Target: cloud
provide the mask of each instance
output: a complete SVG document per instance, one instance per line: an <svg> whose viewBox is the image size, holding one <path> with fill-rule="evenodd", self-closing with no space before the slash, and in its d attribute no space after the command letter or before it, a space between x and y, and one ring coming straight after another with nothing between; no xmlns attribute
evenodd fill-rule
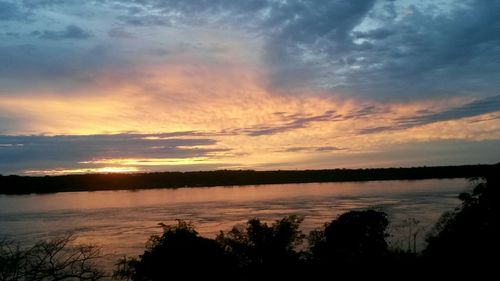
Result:
<svg viewBox="0 0 500 281"><path fill-rule="evenodd" d="M118 19L122 21L126 24L132 26L172 26L171 20L163 16L143 15L125 15L123 16L119 16Z"/></svg>
<svg viewBox="0 0 500 281"><path fill-rule="evenodd" d="M269 63L271 88L277 90L284 88L290 90L297 88L321 87L323 78L332 79L328 73L338 67L331 64L334 58L341 59L352 45L348 33L361 22L373 5L375 1L325 1L320 3L311 1L289 1L280 6L273 7L270 18L263 24L263 28L270 29L265 45L264 58Z"/></svg>
<svg viewBox="0 0 500 281"><path fill-rule="evenodd" d="M79 3L79 1L77 0L22 0L23 5L27 7L28 8L32 9L44 7L49 7L59 5L72 4Z"/></svg>
<svg viewBox="0 0 500 281"><path fill-rule="evenodd" d="M500 22L496 12L500 7L499 2L485 1L471 1L468 5L450 6L448 13L440 13L421 7L409 6L400 11L400 15L392 20L377 20L383 26L354 34L358 39L361 33L366 40L353 46L352 50L345 54L345 84L334 88L338 91L343 91L353 95L368 97L401 99L405 100L422 99L438 96L451 96L475 94L486 96L495 94L500 84L497 79L493 79L493 74L500 70L499 65L490 60L500 54L500 36L496 29ZM376 19L382 17L376 13L372 16ZM393 10L397 8L392 1Z"/></svg>
<svg viewBox="0 0 500 281"><path fill-rule="evenodd" d="M409 128L438 122L462 119L463 118L472 117L490 113L499 112L500 110L500 95L490 97L473 101L464 105L439 112L420 111L421 115L406 117L400 117L395 119L395 124L388 126L380 126L360 129L359 134L365 134L378 133L386 131L400 130Z"/></svg>
<svg viewBox="0 0 500 281"><path fill-rule="evenodd" d="M164 20L169 19L169 25L198 25L202 23L223 28L237 24L239 28L258 34L263 41L262 58L268 72L268 85L273 93L283 94L308 92L302 89L315 88L327 90L336 95L378 100L416 100L439 96L480 94L484 96L492 95L500 85L494 74L500 71L500 66L491 58L500 56L500 38L497 28L500 21L495 11L499 10L500 4L494 1L472 1L458 5L451 3L409 3L393 1L328 1L320 3L316 1L208 1L128 1L144 8L139 24L166 24ZM146 13L153 10L158 12L152 16ZM156 23L158 17L163 19Z"/></svg>
<svg viewBox="0 0 500 281"><path fill-rule="evenodd" d="M325 168L323 167L338 168L361 168L384 167L406 167L443 165L488 164L496 164L500 158L500 152L497 148L500 144L500 140L471 141L451 139L449 140L439 140L393 144L390 146L383 146L371 151L360 151L354 154L348 153L343 154L342 150L333 157L329 155L321 156L313 159L306 167ZM282 163L282 165L298 165L295 163Z"/></svg>
<svg viewBox="0 0 500 281"><path fill-rule="evenodd" d="M134 37L133 34L121 28L113 28L108 31L108 35L111 37L116 38L126 39L130 39Z"/></svg>
<svg viewBox="0 0 500 281"><path fill-rule="evenodd" d="M68 25L64 30L58 31L45 30L44 32L34 31L32 34L39 37L41 39L53 40L74 39L87 39L93 36L93 34L92 33L77 26L73 25Z"/></svg>
<svg viewBox="0 0 500 281"><path fill-rule="evenodd" d="M397 126L378 126L376 127L370 127L361 129L357 131L357 133L362 135L365 134L380 133L381 132L397 130L401 129L403 129Z"/></svg>
<svg viewBox="0 0 500 281"><path fill-rule="evenodd" d="M325 1L321 2L306 0L275 1L269 0L239 1L220 0L208 1L199 0L189 1L122 0L94 2L42 0L38 1L23 1L22 5L33 13L37 22L30 26L43 26L53 21L43 16L48 8L56 14L60 13L61 19L75 16L72 12L76 9L103 16L92 27L82 19L78 23L82 26L68 25L64 29L39 31L38 37L59 41L67 41L62 39L98 39L98 34L91 33L87 30L107 30L110 38L129 38L128 27L145 30L133 34L146 45L142 55L162 44L148 39L158 36L144 26L162 26L163 30L183 30L194 35L202 24L208 28L203 32L248 34L260 45L256 59L263 65L264 77L261 82L275 95L306 94L319 90L341 97L389 101L423 100L430 97L467 96L493 96L500 83L495 74L500 71L500 67L493 58L500 56L500 34L497 29L500 20L496 13L500 8L498 1L474 1L458 4L439 1L430 5L424 1L409 2L387 1ZM133 58L141 57L141 52L130 56L129 50L116 50L113 56L103 58L101 66L113 70L119 60L136 63ZM6 8L2 11L10 18L21 9L11 2L1 2ZM73 53L72 47L60 43L58 50L62 55ZM36 52L43 53L48 47L25 39L24 44L42 48ZM179 34L169 33L165 37L171 42L182 41ZM83 73L93 72L84 65L79 71ZM117 28L115 21L104 19L107 17L121 21ZM63 62L55 62L53 67L58 69ZM114 47L109 41L104 46Z"/></svg>
<svg viewBox="0 0 500 281"><path fill-rule="evenodd" d="M433 96L465 95L471 92L489 95L494 93L500 84L492 75L500 70L500 66L491 59L500 55L500 36L496 29L500 21L495 12L500 8L497 2L479 1L457 7L450 6L449 14L439 13L423 7L398 7L396 2L379 1L376 5L369 1L363 1L361 6L356 0L345 5L335 1L328 1L329 5L308 5L296 13L298 19L275 31L272 38L266 43L266 60L271 62L271 76L275 88L289 87L293 89L299 85L324 88L338 95L380 100L384 99L401 100L423 99ZM379 7L382 3L391 6L393 11L399 11L397 17L388 19ZM366 25L371 20L375 28Z"/></svg>
<svg viewBox="0 0 500 281"><path fill-rule="evenodd" d="M315 150L318 151L334 151L345 150L345 148L340 148L332 146L323 146L321 147L316 147Z"/></svg>
<svg viewBox="0 0 500 281"><path fill-rule="evenodd" d="M274 115L279 118L279 120L263 125L256 125L246 128L234 129L225 131L228 134L243 134L254 137L258 136L273 135L299 129L306 128L312 124L318 122L324 122L357 121L369 118L373 119L378 116L389 113L389 109L383 106L375 105L363 105L358 109L354 109L344 114L341 114L334 110L329 110L321 114L310 114L306 115L298 113L292 114L288 114L284 112L275 112ZM378 127L376 128L369 128L363 129L359 132L362 134L395 129L394 127ZM323 150L324 151L329 150L325 146ZM301 149L301 147L297 147L296 149Z"/></svg>
<svg viewBox="0 0 500 281"><path fill-rule="evenodd" d="M355 119L372 118L376 115L387 113L390 111L386 108L381 106L375 105L365 105L358 109L356 109L350 112L344 116L345 121L346 120L351 119Z"/></svg>
<svg viewBox="0 0 500 281"><path fill-rule="evenodd" d="M27 14L22 11L21 10L19 6L15 3L3 1L0 1L0 21L18 20L22 20L26 19Z"/></svg>
<svg viewBox="0 0 500 281"><path fill-rule="evenodd" d="M436 122L460 119L463 118L476 116L484 114L496 112L500 111L500 95L474 101L463 105L459 107L453 108L442 112L425 114L420 116L405 118L401 118L397 119L400 126L405 127L416 126L423 125Z"/></svg>
<svg viewBox="0 0 500 281"><path fill-rule="evenodd" d="M298 146L294 147L290 147L283 150L279 150L276 152L329 152L336 151L347 150L344 148L340 148L333 146L323 146L311 147L301 146Z"/></svg>
<svg viewBox="0 0 500 281"><path fill-rule="evenodd" d="M281 120L280 120L279 124L273 125L260 125L254 126L250 128L245 128L240 130L236 130L236 132L242 133L246 134L250 136L254 136L271 135L281 133L288 131L307 127L309 125L314 122L325 122L332 121L341 120L342 115L336 114L336 110L331 110L319 115L306 116L299 114L293 114L289 115L285 113L280 112L274 113L279 116Z"/></svg>
<svg viewBox="0 0 500 281"><path fill-rule="evenodd" d="M81 89L93 86L91 82L97 80L105 69L116 68L117 61L112 62L110 58L112 54L110 46L74 46L69 49L66 45L38 44L18 44L14 43L6 46L0 45L0 82L2 86L0 90L0 95L11 95L19 97L32 95L35 97L41 94L46 88L55 89L59 88L61 92L54 91L53 94L65 97L69 95L76 95ZM43 43L52 43L54 40L43 40ZM57 42L69 40L55 40Z"/></svg>
<svg viewBox="0 0 500 281"><path fill-rule="evenodd" d="M142 159L135 162L149 161L153 164L158 159L180 159L202 157L207 157L212 153L228 150L224 149L212 148L218 142L214 139L193 137L196 132L181 132L177 133L149 134L136 134L130 133L107 135L60 135L56 136L28 135L20 136L0 135L0 172L8 172L35 169L40 170L58 168L75 168L104 165L108 160L112 162L116 159Z"/></svg>

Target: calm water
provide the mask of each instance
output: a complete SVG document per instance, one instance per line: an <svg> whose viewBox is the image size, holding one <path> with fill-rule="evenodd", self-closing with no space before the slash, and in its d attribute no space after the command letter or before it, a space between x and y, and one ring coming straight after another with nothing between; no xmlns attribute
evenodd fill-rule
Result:
<svg viewBox="0 0 500 281"><path fill-rule="evenodd" d="M161 233L160 222L173 223L177 219L184 219L192 221L201 235L213 237L221 230L227 230L234 225L255 217L268 221L279 219L286 215L296 214L304 217L303 230L307 232L322 225L348 210L371 207L381 208L388 213L393 224L393 230L403 218L413 217L419 219L422 226L429 228L435 222L442 212L451 210L458 205L457 194L470 189L472 185L465 179L445 180L391 181L336 183L291 184L231 187L160 189L133 191L110 191L59 193L46 195L0 196L0 236L14 238L28 243L37 239L43 239L70 232L77 233L79 242L90 242L100 246L113 258L125 255L137 255L143 251L145 242L150 235Z"/></svg>

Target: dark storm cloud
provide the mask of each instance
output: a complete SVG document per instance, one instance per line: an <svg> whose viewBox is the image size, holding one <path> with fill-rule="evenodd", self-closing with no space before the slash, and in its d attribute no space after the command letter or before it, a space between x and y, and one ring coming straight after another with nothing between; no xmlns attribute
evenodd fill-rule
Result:
<svg viewBox="0 0 500 281"><path fill-rule="evenodd" d="M36 31L32 32L33 35L37 36L41 39L53 40L74 39L85 39L89 38L93 36L92 33L77 26L73 25L69 25L63 30L58 31L46 30L42 31L44 32Z"/></svg>
<svg viewBox="0 0 500 281"><path fill-rule="evenodd" d="M179 133L149 134L130 134L98 135L73 135L43 136L39 135L21 136L0 135L0 172L11 171L18 171L33 168L39 169L59 167L79 167L78 162L101 159L122 158L173 158L202 157L214 152L226 150L210 148L199 148L204 146L217 144L215 140L207 138L194 138L195 132L181 132Z"/></svg>

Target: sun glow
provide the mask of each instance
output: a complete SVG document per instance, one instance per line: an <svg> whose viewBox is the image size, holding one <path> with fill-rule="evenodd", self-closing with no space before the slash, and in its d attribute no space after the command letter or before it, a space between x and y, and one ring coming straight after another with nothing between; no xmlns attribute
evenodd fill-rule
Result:
<svg viewBox="0 0 500 281"><path fill-rule="evenodd" d="M92 168L70 169L64 169L42 170L28 170L23 173L33 175L54 175L75 174L79 174L102 173L126 173L139 172L140 170L135 167L101 167L99 168Z"/></svg>
<svg viewBox="0 0 500 281"><path fill-rule="evenodd" d="M140 158L118 159L103 159L99 160L79 162L82 164L104 164L123 165L125 169L130 168L127 166L158 166L181 165L188 165L204 163L202 164L212 163L216 163L205 157L189 157L187 158Z"/></svg>

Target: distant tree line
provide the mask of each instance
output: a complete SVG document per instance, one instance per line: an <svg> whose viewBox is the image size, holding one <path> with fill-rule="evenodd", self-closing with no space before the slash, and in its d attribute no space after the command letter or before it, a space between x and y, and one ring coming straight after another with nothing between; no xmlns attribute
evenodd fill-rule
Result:
<svg viewBox="0 0 500 281"><path fill-rule="evenodd" d="M396 168L348 169L308 170L289 170L265 171L243 170L229 170L186 172L165 172L121 174L93 174L50 176L19 176L15 175L5 176L0 175L0 194L19 194L108 190L135 189L224 186L270 184L294 183L329 182L384 180L405 180L482 177L500 165L475 165L430 167Z"/></svg>

